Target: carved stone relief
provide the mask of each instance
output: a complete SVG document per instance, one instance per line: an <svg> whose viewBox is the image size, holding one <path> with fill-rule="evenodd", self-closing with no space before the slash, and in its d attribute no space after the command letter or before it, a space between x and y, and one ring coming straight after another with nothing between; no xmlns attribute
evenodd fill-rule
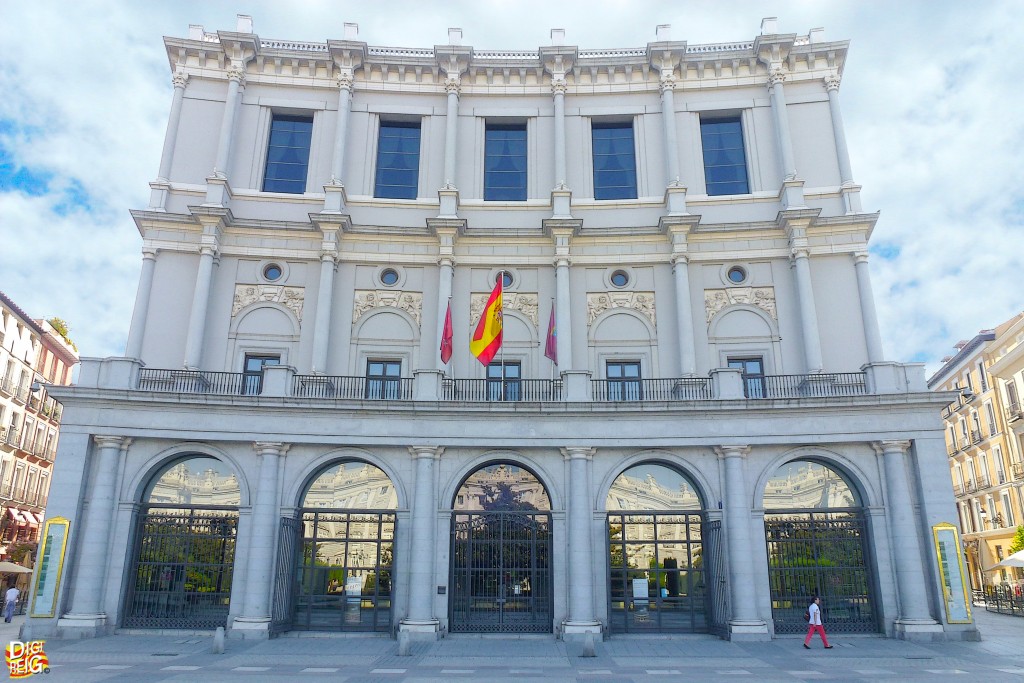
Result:
<svg viewBox="0 0 1024 683"><path fill-rule="evenodd" d="M404 311L414 319L417 325L421 324L422 299L423 295L417 292L406 292L390 290L354 290L354 300L353 323L354 325L363 314L375 308L388 307L394 308Z"/></svg>
<svg viewBox="0 0 1024 683"><path fill-rule="evenodd" d="M652 326L656 326L655 303L654 292L615 292L587 293L588 324L593 324L597 317L607 310L614 308L626 308L635 310L648 318Z"/></svg>
<svg viewBox="0 0 1024 683"><path fill-rule="evenodd" d="M301 324L304 305L304 287L260 284L256 285L236 284L235 289L231 316L235 317L244 308L256 302L269 302L281 304L293 312Z"/></svg>
<svg viewBox="0 0 1024 683"><path fill-rule="evenodd" d="M502 292L502 306L504 310L514 310L519 312L529 319L536 328L538 324L538 294L506 292ZM471 297L471 305L470 312L471 326L475 327L481 315L491 293L473 293Z"/></svg>
<svg viewBox="0 0 1024 683"><path fill-rule="evenodd" d="M772 319L777 321L776 301L774 287L734 287L736 288L712 289L705 290L706 321L710 322L715 315L728 306L738 304L743 304L755 306L766 312Z"/></svg>

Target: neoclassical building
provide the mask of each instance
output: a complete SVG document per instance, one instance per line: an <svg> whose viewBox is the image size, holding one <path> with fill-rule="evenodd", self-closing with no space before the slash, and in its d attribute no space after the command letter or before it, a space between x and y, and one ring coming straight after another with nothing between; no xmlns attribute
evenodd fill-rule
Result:
<svg viewBox="0 0 1024 683"><path fill-rule="evenodd" d="M585 634L692 632L761 640L806 628L801 616L813 593L822 594L830 629L928 640L973 638L955 561L934 543L933 526L956 520L938 411L951 397L927 391L922 366L885 360L869 280L868 241L879 214L863 211L844 136L838 95L849 43L780 31L770 18L754 38L714 45L673 40L666 25L646 47L580 50L554 29L550 45L519 51L476 50L451 28L446 43L429 48L371 47L347 23L342 39L314 42L261 39L244 15L233 32L191 27L188 37L165 39L174 89L163 152L148 207L132 212L142 243L142 274L124 357L84 359L78 386L51 390L65 404L64 433L48 514L69 520L69 542L53 613L30 619L32 636L80 637L126 628L227 629L231 637L268 637L286 630L406 632L423 639L459 632L534 632L565 638ZM469 351L469 338L498 279L503 283L503 347L486 368ZM450 306L454 354L445 364L438 353Z"/></svg>

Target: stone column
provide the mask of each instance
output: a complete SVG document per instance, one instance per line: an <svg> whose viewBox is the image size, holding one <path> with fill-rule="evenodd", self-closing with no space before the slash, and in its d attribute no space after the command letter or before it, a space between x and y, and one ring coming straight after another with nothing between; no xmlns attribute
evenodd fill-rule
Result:
<svg viewBox="0 0 1024 683"><path fill-rule="evenodd" d="M714 449L724 466L724 518L727 540L729 581L732 615L730 622L731 639L756 638L767 635L767 624L758 615L754 583L755 579L750 555L751 543L750 537L751 509L746 488L744 466L745 458L750 452L750 446L722 446Z"/></svg>
<svg viewBox="0 0 1024 683"><path fill-rule="evenodd" d="M565 187L567 180L565 134L565 118L564 101L567 88L567 82L563 74L554 74L551 82L554 110L554 161L555 183L556 187Z"/></svg>
<svg viewBox="0 0 1024 683"><path fill-rule="evenodd" d="M433 597L436 543L436 525L437 507L434 484L434 464L444 451L443 447L427 446L413 446L408 449L415 462L416 470L412 517L410 560L409 606L407 616L401 623L400 629L406 631L436 633L439 621L433 615Z"/></svg>
<svg viewBox="0 0 1024 683"><path fill-rule="evenodd" d="M444 158L444 186L453 188L456 184L455 179L456 165L458 117L460 88L460 79L456 77L448 77L445 81L445 87L447 95L446 124Z"/></svg>
<svg viewBox="0 0 1024 683"><path fill-rule="evenodd" d="M200 248L200 259L189 322L185 352L184 367L188 369L198 369L202 358L202 350L214 262L217 251L216 246L204 245Z"/></svg>
<svg viewBox="0 0 1024 683"><path fill-rule="evenodd" d="M242 614L234 619L233 630L265 632L269 634L271 596L275 561L274 551L280 513L278 479L279 461L288 451L290 445L278 442L254 442L253 446L260 461L258 482L250 520L252 530L245 558L246 564L246 591L243 599Z"/></svg>
<svg viewBox="0 0 1024 683"><path fill-rule="evenodd" d="M600 632L600 623L595 619L594 608L593 556L592 549L594 544L591 535L593 513L589 492L590 465L596 449L579 447L562 448L563 457L569 462L569 496L567 510L568 566L568 618L562 627L565 634L575 633Z"/></svg>
<svg viewBox="0 0 1024 683"><path fill-rule="evenodd" d="M131 440L124 437L96 435L93 439L97 449L95 463L95 475L89 495L89 503L77 543L79 550L76 567L73 600L70 612L63 618L87 622L92 626L101 626L106 617L102 610L107 563L111 552L109 541L116 495L115 488L120 452L129 446Z"/></svg>
<svg viewBox="0 0 1024 683"><path fill-rule="evenodd" d="M343 69L337 81L338 89L338 110L331 169L331 184L343 184L348 126L351 108L351 97L353 85L353 80L351 72Z"/></svg>
<svg viewBox="0 0 1024 683"><path fill-rule="evenodd" d="M675 282L676 311L681 375L685 377L696 375L695 356L695 345L693 319L688 276L688 256L684 254L675 254L672 258L672 264Z"/></svg>
<svg viewBox="0 0 1024 683"><path fill-rule="evenodd" d="M556 273L556 343L559 371L570 371L574 368L572 358L571 324L570 315L571 307L570 284L569 279L570 275L569 260L568 256L558 256L555 261Z"/></svg>
<svg viewBox="0 0 1024 683"><path fill-rule="evenodd" d="M154 274L157 249L150 247L144 247L142 268L126 347L125 356L129 358L141 358L142 345L143 343Z"/></svg>
<svg viewBox="0 0 1024 683"><path fill-rule="evenodd" d="M892 440L872 443L877 454L883 458L887 495L887 512L894 554L899 606L899 616L896 623L897 630L905 633L933 629L926 628L936 624L930 613L923 571L925 564L922 557L920 531L914 512L911 488L906 469L910 441Z"/></svg>
<svg viewBox="0 0 1024 683"><path fill-rule="evenodd" d="M179 71L174 74L172 78L174 89L171 108L167 126L158 175L158 181L169 181L171 167L173 159L179 125L183 99L183 93L189 77L188 74Z"/></svg>
<svg viewBox="0 0 1024 683"><path fill-rule="evenodd" d="M435 356L438 370L444 371L445 365L440 359L440 344L443 334L446 313L452 292L452 286L454 274L454 259L447 255L442 255L439 259L439 271L436 338L437 343Z"/></svg>
<svg viewBox="0 0 1024 683"><path fill-rule="evenodd" d="M840 79L838 75L832 74L824 79L828 95L830 111L842 186L853 184L852 170L844 130L842 117L839 105L838 94Z"/></svg>
<svg viewBox="0 0 1024 683"><path fill-rule="evenodd" d="M776 131L776 136L782 168L784 180L794 180L797 176L786 107L786 99L783 85L786 77L785 71L780 66L773 66L770 70L767 86L770 94L770 104Z"/></svg>
<svg viewBox="0 0 1024 683"><path fill-rule="evenodd" d="M820 372L823 366L819 333L809 263L809 253L806 247L798 246L792 249L791 256L796 273L797 286L801 321L801 330L805 356L806 373Z"/></svg>
<svg viewBox="0 0 1024 683"><path fill-rule="evenodd" d="M884 361L884 355L870 277L867 251L853 253L862 316L869 363L878 363Z"/></svg>
<svg viewBox="0 0 1024 683"><path fill-rule="evenodd" d="M665 154L666 185L671 184L679 179L680 169L678 155L678 148L674 104L674 96L675 78L672 70L662 74L660 82Z"/></svg>
<svg viewBox="0 0 1024 683"><path fill-rule="evenodd" d="M315 374L327 374L327 361L332 313L334 281L336 266L336 249L324 249L321 253L321 263L319 289L317 297L313 341L313 355L311 371ZM336 244L334 240L325 240L323 245Z"/></svg>
<svg viewBox="0 0 1024 683"><path fill-rule="evenodd" d="M235 65L228 72L229 79L227 96L223 113L214 169L214 176L226 179L235 119L238 106L240 90L244 89L245 79L244 65Z"/></svg>

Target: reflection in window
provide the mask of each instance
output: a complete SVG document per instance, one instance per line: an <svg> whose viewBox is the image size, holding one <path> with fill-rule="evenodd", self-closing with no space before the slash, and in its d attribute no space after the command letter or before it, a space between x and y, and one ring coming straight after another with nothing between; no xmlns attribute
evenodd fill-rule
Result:
<svg viewBox="0 0 1024 683"><path fill-rule="evenodd" d="M677 510L699 510L703 508L695 486L689 478L671 467L655 463L645 463L629 468L617 477L609 491L606 504L608 510L654 510L658 511Z"/></svg>
<svg viewBox="0 0 1024 683"><path fill-rule="evenodd" d="M527 179L527 133L525 124L490 124L486 125L485 142L484 199L490 201L523 201L527 199L526 183Z"/></svg>
<svg viewBox="0 0 1024 683"><path fill-rule="evenodd" d="M418 191L418 179L420 144L420 122L385 122L381 121L379 130L377 164L374 196L379 198L416 199Z"/></svg>
<svg viewBox="0 0 1024 683"><path fill-rule="evenodd" d="M262 191L301 194L305 192L313 122L312 116L273 115Z"/></svg>
<svg viewBox="0 0 1024 683"><path fill-rule="evenodd" d="M240 489L238 479L230 468L221 461L209 456L195 456L175 463L165 468L154 480L144 498L145 502L151 504L177 504L195 506L236 506L240 504Z"/></svg>
<svg viewBox="0 0 1024 683"><path fill-rule="evenodd" d="M744 194L749 193L742 125L739 117L701 121L701 134L707 194L713 196Z"/></svg>
<svg viewBox="0 0 1024 683"><path fill-rule="evenodd" d="M551 506L549 497L543 485L530 471L511 463L496 463L479 469L468 477L457 492L455 509L463 510L506 511L527 510L550 510Z"/></svg>
<svg viewBox="0 0 1024 683"><path fill-rule="evenodd" d="M332 508L383 509L392 510L397 508L397 496L389 478L382 470L371 464L359 461L349 461L334 465L322 471L308 488L302 502L303 507Z"/></svg>
<svg viewBox="0 0 1024 683"><path fill-rule="evenodd" d="M592 140L594 175L594 195L597 200L620 199L635 199L637 195L637 183L635 159L633 125L631 121L625 122L595 122L592 126Z"/></svg>
<svg viewBox="0 0 1024 683"><path fill-rule="evenodd" d="M763 505L766 510L779 509L819 509L859 507L861 505L858 497L841 474L820 463L806 460L797 460L785 464L776 471L765 487Z"/></svg>
<svg viewBox="0 0 1024 683"><path fill-rule="evenodd" d="M368 360L367 369L365 398L372 399L400 399L401 377L401 361Z"/></svg>

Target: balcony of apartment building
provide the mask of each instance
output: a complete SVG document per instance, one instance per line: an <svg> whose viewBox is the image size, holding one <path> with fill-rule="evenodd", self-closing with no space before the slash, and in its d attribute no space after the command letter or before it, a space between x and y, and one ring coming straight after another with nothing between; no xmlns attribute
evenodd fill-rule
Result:
<svg viewBox="0 0 1024 683"><path fill-rule="evenodd" d="M1016 481L1024 480L1024 463L1020 462L1015 462L1011 464L1011 468L1013 479Z"/></svg>
<svg viewBox="0 0 1024 683"><path fill-rule="evenodd" d="M15 393L15 386L13 378L9 375L4 375L0 380L0 394L11 398Z"/></svg>
<svg viewBox="0 0 1024 683"><path fill-rule="evenodd" d="M1022 419L1024 419L1024 413L1022 413L1020 402L1010 402L1006 410L1007 418L1008 422L1012 423Z"/></svg>

